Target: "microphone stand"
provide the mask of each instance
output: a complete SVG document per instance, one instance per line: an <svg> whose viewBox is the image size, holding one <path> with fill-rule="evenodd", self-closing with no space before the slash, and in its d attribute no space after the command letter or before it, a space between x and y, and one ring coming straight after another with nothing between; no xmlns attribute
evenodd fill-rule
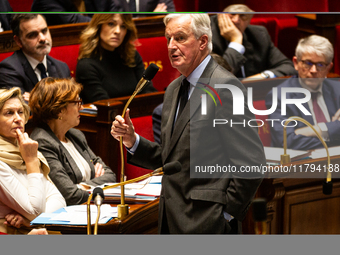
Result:
<svg viewBox="0 0 340 255"><path fill-rule="evenodd" d="M125 202L125 192L124 185L121 185L121 202L118 206L117 204L118 215L118 219L122 219L128 215L128 206ZM135 90L127 102L123 110L122 117L123 118L125 117L126 111L131 102L138 93L148 84L149 80L146 80L142 79L137 85ZM121 166L121 172L120 181L122 184L125 180L125 173L124 156L123 143L123 139L124 138L120 137L119 146L120 150Z"/></svg>
<svg viewBox="0 0 340 255"><path fill-rule="evenodd" d="M289 153L288 155L287 152L287 134L286 127L288 123L294 120L299 121L310 127L314 132L326 150L327 156L327 175L326 180L323 184L323 193L327 195L328 195L332 193L332 187L331 172L329 171L330 161L330 157L327 144L324 141L320 135L310 123L304 119L300 117L296 116L293 116L288 118L285 122L285 123L283 131L283 139L284 153L281 157L281 165L283 164L287 164L291 162Z"/></svg>
<svg viewBox="0 0 340 255"><path fill-rule="evenodd" d="M100 205L97 205L97 216L94 228L94 235L97 235L98 225L99 220L100 216Z"/></svg>
<svg viewBox="0 0 340 255"><path fill-rule="evenodd" d="M133 179L126 181L125 181L111 185L104 187L103 190L105 190L121 186L122 187L124 187L124 185L140 181L148 178L152 176L164 175L163 168L163 167L157 169L152 172ZM91 235L91 221L90 214L91 216L90 207L90 202L92 199L93 194L90 194L87 203L87 215L88 219L87 226L87 234L90 235ZM95 235L96 233L96 228L95 230ZM117 205L117 209L118 211L118 207ZM98 221L98 217L97 215L97 219ZM122 218L117 217L120 219Z"/></svg>

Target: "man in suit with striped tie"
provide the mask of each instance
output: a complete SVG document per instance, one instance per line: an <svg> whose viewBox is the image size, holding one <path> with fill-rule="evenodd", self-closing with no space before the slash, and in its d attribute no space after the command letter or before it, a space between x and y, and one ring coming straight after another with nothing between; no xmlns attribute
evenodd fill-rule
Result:
<svg viewBox="0 0 340 255"><path fill-rule="evenodd" d="M333 58L334 54L333 47L327 38L316 35L312 35L302 39L298 43L293 60L294 66L298 73L298 77L293 77L280 84L277 88L277 95L278 101L276 110L268 117L271 119L276 119L271 127L272 146L279 147L283 147L283 130L282 121L292 116L298 116L311 123L324 140L330 146L340 146L340 83L336 80L326 78L333 66ZM287 128L287 147L293 149L307 150L324 147L312 129L299 121L296 126ZM304 114L295 104L287 104L286 109L286 115L282 115L281 106L282 88L303 88L311 92L311 100L302 104L303 107L308 110L311 115ZM294 101L305 97L304 93L286 93L285 98ZM273 100L273 94L271 90L266 97L266 106L270 110ZM289 126L294 125L291 122Z"/></svg>

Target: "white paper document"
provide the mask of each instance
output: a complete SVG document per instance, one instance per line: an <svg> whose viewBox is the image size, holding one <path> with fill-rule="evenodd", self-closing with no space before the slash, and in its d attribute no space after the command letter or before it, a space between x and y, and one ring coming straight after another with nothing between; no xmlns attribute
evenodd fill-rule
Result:
<svg viewBox="0 0 340 255"><path fill-rule="evenodd" d="M312 152L311 154L311 158L315 159L318 158L327 157L327 153L325 148L320 148L322 149L317 149ZM329 147L328 149L330 157L331 156L335 156L340 155L340 146L335 146L337 147Z"/></svg>
<svg viewBox="0 0 340 255"><path fill-rule="evenodd" d="M51 218L52 221L63 221L68 223L66 224L77 225L86 225L87 223L87 205L76 205L74 206L70 206L63 208L67 211L66 212L62 212L58 214ZM100 209L100 213L99 224L104 224L111 218L117 217L117 209L116 207L112 207L108 204L103 204ZM97 216L97 206L94 205L90 205L91 215L91 224L94 224L96 220Z"/></svg>

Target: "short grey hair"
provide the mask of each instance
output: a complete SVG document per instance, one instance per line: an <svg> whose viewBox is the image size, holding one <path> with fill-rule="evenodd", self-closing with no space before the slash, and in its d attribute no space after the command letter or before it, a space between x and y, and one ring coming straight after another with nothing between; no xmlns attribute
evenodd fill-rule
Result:
<svg viewBox="0 0 340 255"><path fill-rule="evenodd" d="M334 55L334 52L333 47L329 40L327 38L317 35L312 35L305 38L300 39L296 48L295 52L295 56L296 56L298 60L301 60L303 54L308 53L314 53L319 56L324 56L327 64L331 63L333 59Z"/></svg>
<svg viewBox="0 0 340 255"><path fill-rule="evenodd" d="M224 12L232 13L235 12L245 13L247 14L243 14L250 20L253 16L253 12L255 12L247 6L243 4L234 4L226 7L223 11Z"/></svg>
<svg viewBox="0 0 340 255"><path fill-rule="evenodd" d="M179 14L173 13L165 16L163 20L165 26L169 23L171 19L175 19L184 16L191 15L192 19L191 25L192 31L196 39L198 39L203 35L207 35L208 37L208 43L207 47L210 54L212 51L212 46L213 48L212 41L212 34L209 15L207 14Z"/></svg>

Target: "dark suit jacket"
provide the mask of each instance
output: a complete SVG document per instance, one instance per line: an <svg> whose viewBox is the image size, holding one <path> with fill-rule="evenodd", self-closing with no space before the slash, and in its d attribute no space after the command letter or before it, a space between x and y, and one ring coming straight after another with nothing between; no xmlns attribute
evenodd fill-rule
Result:
<svg viewBox="0 0 340 255"><path fill-rule="evenodd" d="M39 143L39 150L47 160L50 167L50 172L49 176L64 197L68 205L82 204L87 201L89 194L88 192L80 189L75 185L82 181L82 175L77 165L72 157L64 146L47 125L42 125L34 129L30 137ZM85 183L94 186L100 185L108 182L116 182L116 174L100 159L102 158L96 156L89 147L83 133L76 129L71 128L66 134L66 137L73 143L75 147L88 163L91 168L91 180ZM106 173L100 177L94 178L95 174L94 166L97 162L101 163Z"/></svg>
<svg viewBox="0 0 340 255"><path fill-rule="evenodd" d="M0 18L1 26L4 31L9 30L11 30L10 24L11 20L11 14L7 14L3 13L1 15L0 13ZM13 12L12 8L9 3L8 0L0 0L0 11L3 12Z"/></svg>
<svg viewBox="0 0 340 255"><path fill-rule="evenodd" d="M74 5L71 0L34 0L31 9L32 12L78 12L77 8ZM126 4L125 0L85 0L85 7L87 12L118 12L126 10ZM89 22L92 15L86 16L76 13L68 14L62 13L64 14L44 14L45 17L49 26L53 25L74 23Z"/></svg>
<svg viewBox="0 0 340 255"><path fill-rule="evenodd" d="M286 116L281 116L281 89L284 87L292 88L297 87L301 88L298 78L293 77L289 79L277 87L278 91L278 103L276 111L269 116L270 119L279 119L280 121L275 121L274 125L271 129L272 146L279 147L283 147L283 128L280 122L292 116L298 116L306 120L314 126L313 116L309 115L305 115L293 104L288 104L286 107ZM287 128L287 142L288 148L295 149L306 150L318 148L323 148L323 145L317 137L309 137L301 135L297 135L294 133L295 129L307 126L299 121L296 127ZM322 88L323 94L327 108L331 118L340 107L340 83L329 79L325 79ZM335 146L340 145L340 121L335 121L326 123L328 130L330 140L327 144L330 146ZM301 93L286 93L287 99L303 98L306 96ZM272 91L270 91L266 97L266 107L269 109L272 105ZM307 102L302 105L310 112L310 109Z"/></svg>
<svg viewBox="0 0 340 255"><path fill-rule="evenodd" d="M257 129L248 127L232 127L225 125L212 129L213 118L232 118L238 122L242 118L247 119L255 119L246 106L245 115L239 116L232 116L232 95L228 89L216 89L222 99L223 105L216 106L209 96L207 102L208 115L201 115L201 96L202 92L199 88L194 90L188 103L174 125L173 134L171 135L175 112L177 108L177 97L183 75L170 84L165 92L161 126L161 145L147 140L141 137L140 143L133 156L129 155L129 162L151 169L155 169L169 162L179 161L183 167L179 173L163 176L159 213L159 233L227 233L232 229L223 216L224 210L241 222L244 218L253 197L261 181L260 176L255 174L256 179L247 179L229 175L218 178L192 178L189 170L202 163L209 165L218 163L225 166L234 165L238 168L242 165L254 165L266 164L262 144L257 133ZM211 59L199 80L212 86L216 84L234 84L246 94L244 87L233 75L224 69Z"/></svg>
<svg viewBox="0 0 340 255"><path fill-rule="evenodd" d="M253 25L248 25L248 26L243 34L243 41L242 43L245 48L245 52L243 55L231 48L228 48L229 42L220 35L220 31L218 26L217 15L211 17L211 23L213 38L212 36L213 47L213 51L224 58L232 68L235 76L240 78L243 77L240 69L243 64L246 77L268 70L273 72L278 77L292 75L296 74L292 61L287 58L279 49L275 47L265 27Z"/></svg>
<svg viewBox="0 0 340 255"><path fill-rule="evenodd" d="M9 57L0 62L0 88L4 88L21 87L22 93L26 92L30 92L38 81L37 77L35 73L27 59L21 50L18 50ZM70 71L66 63L62 62L51 57L47 55L47 71L51 77L62 78L66 78L70 77Z"/></svg>

